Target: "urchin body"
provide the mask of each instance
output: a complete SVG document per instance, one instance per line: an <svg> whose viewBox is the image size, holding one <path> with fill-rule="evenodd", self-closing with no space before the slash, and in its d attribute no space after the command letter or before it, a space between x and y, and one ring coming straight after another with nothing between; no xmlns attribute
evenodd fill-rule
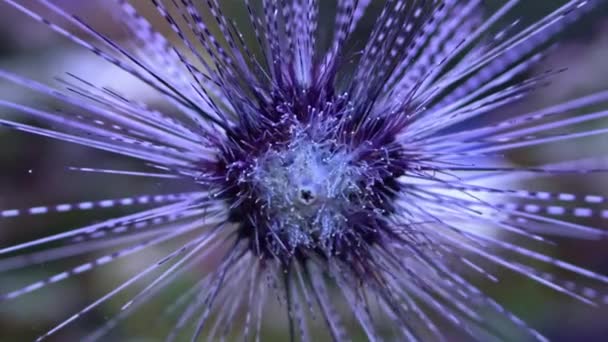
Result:
<svg viewBox="0 0 608 342"><path fill-rule="evenodd" d="M380 230L387 230L393 198L398 191L397 178L405 172L400 166L404 161L394 159L400 154L392 136L384 136L376 141L360 128L356 133L352 130L357 118L347 111L336 111L327 101L325 109L308 106L305 113L282 113L278 120L264 125L238 139L240 143L228 144L215 168L219 182L216 187L229 190L222 195L230 208L232 220L241 226L242 235L249 240L254 252L269 257L279 257L287 266L294 257L301 258L317 253L325 257L349 254L351 249L361 246L361 242L373 243Z"/></svg>

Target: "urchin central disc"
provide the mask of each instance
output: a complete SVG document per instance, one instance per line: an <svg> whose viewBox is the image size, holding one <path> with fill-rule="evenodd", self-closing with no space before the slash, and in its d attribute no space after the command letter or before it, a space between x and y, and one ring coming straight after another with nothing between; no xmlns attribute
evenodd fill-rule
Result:
<svg viewBox="0 0 608 342"><path fill-rule="evenodd" d="M270 150L258 159L252 173L252 181L259 194L266 202L268 209L282 210L287 209L301 209L305 211L307 207L327 206L349 191L349 186L354 184L353 173L346 153L334 151L323 145L305 140L292 143L288 148L277 150Z"/></svg>
<svg viewBox="0 0 608 342"><path fill-rule="evenodd" d="M349 154L333 147L306 139L296 139L290 145L280 149L270 150L258 158L251 172L251 181L258 198L262 203L265 219L271 229L278 234L286 237L292 247L309 244L336 233L344 227L346 221L345 212L351 204L350 200L357 191L356 168L350 163Z"/></svg>

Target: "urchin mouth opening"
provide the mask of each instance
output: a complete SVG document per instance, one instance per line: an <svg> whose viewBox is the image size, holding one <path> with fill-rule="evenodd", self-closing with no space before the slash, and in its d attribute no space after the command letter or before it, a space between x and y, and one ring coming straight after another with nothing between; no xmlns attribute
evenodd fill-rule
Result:
<svg viewBox="0 0 608 342"><path fill-rule="evenodd" d="M298 199L302 204L307 205L313 205L317 197L317 195L312 188L304 186L305 187L300 187L298 190Z"/></svg>

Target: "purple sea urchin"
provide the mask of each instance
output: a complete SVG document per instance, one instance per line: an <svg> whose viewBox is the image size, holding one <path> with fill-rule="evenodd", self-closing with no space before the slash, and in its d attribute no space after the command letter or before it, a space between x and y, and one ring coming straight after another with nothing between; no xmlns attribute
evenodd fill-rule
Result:
<svg viewBox="0 0 608 342"><path fill-rule="evenodd" d="M337 0L333 30L328 37L319 28L318 0L242 1L250 20L242 25L224 14L218 0L151 0L149 4L172 31L164 37L127 0L114 0L115 9L134 38L134 47L112 39L51 1L37 0L37 10L12 0L3 1L155 90L170 110L161 110L72 74L56 88L0 70L2 79L60 102L70 110L41 109L1 99L0 105L46 124L38 126L18 119L0 118L0 125L125 156L142 162L139 170L72 167L74 171L142 177L165 183L186 182L187 192L0 210L1 219L121 206L154 205L146 209L28 241L0 245L0 270L6 271L68 257L112 249L109 253L0 296L3 303L158 245L170 245L173 250L38 338L44 340L150 275L155 277L121 307L119 312L86 338L99 339L188 271L220 256L213 269L177 298L172 308L183 308L167 338L173 340L190 327L192 341L205 336L210 340L233 333L247 339L259 337L264 311L274 294L286 312L291 339L309 340L314 317L320 317L333 340L349 340L343 317L351 314L370 341L392 336L399 340L446 339L441 327L451 325L476 340L509 338L512 329L538 341L546 338L483 292L470 279L481 276L496 282L506 273L516 273L585 303L605 303L608 277L538 251L554 236L605 240L607 231L581 221L589 217L608 218L604 196L518 188L525 179L608 172L586 160L527 166L511 165L504 152L603 134L607 129L581 129L577 125L606 118L608 113L593 108L608 103L607 91L504 118L497 110L517 102L561 71L529 76L525 73L542 59L554 36L598 1L572 0L531 24L501 23L519 1L509 0L485 19L480 12L481 0L382 0L367 42L360 50L348 53L352 35L371 0ZM593 283L594 288L560 280L558 275L538 270L535 263L547 264ZM348 312L334 307L344 301ZM243 30L251 30L250 43ZM333 299L334 286L341 299Z"/></svg>

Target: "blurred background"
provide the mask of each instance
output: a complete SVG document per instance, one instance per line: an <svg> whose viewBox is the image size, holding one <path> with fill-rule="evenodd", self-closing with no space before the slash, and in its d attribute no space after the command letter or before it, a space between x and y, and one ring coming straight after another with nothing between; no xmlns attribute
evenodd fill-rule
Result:
<svg viewBox="0 0 608 342"><path fill-rule="evenodd" d="M162 193L179 186L120 176L86 174L69 171L68 166L136 169L138 165L129 159L0 127L0 210L48 204L121 197L133 194ZM157 100L155 94L130 77L5 4L0 3L0 68L46 83L55 84L69 71L95 84L111 87L150 104ZM0 304L0 342L29 341L105 293L152 260L163 257L165 249L150 249L125 262L119 262L14 300ZM544 62L539 64L536 72L567 67L567 71L556 77L550 85L537 91L522 102L504 109L504 115L561 101L608 88L608 5L604 5L560 36L561 42ZM555 341L608 341L608 307L594 308L586 306L518 277L506 275L501 283L484 289L501 303ZM0 247L40 237L127 212L125 208L101 211L80 212L36 218L0 219ZM200 275L190 274L172 286L162 298L150 304L107 338L113 341L157 341L174 323L160 314L175 294L187 288ZM56 0L52 1L83 18L95 28L117 41L128 42L129 36L112 9L113 1ZM511 156L514 161L557 161L600 154L608 158L608 140L603 138L577 140L573 143L553 145ZM608 275L608 246L607 242L569 241L565 239L549 253ZM17 268L0 274L0 294L59 272L94 256L81 257L24 268ZM51 341L76 341L115 314L128 294L86 315ZM608 194L608 183L604 176L562 178L544 183L544 189ZM0 93L2 98L43 108L56 108L59 104L0 80ZM526 2L514 10L508 21L520 16L526 21L536 19L565 1L539 0ZM265 324L265 340L283 341L287 339L284 317L277 310L277 319ZM238 22L246 20L246 13L240 0L225 0L225 10ZM373 17L365 18L353 41L364 41L373 23ZM161 30L166 30L165 26L143 0L134 0ZM325 7L321 10L322 22L329 22L333 16L332 1L321 1ZM505 1L486 0L488 14ZM0 117L12 117L20 115L1 108ZM21 0L22 4L38 8L34 0ZM372 12L377 11L383 1L373 1ZM467 340L463 336L454 335L454 340ZM605 222L595 222L596 226L605 227Z"/></svg>

